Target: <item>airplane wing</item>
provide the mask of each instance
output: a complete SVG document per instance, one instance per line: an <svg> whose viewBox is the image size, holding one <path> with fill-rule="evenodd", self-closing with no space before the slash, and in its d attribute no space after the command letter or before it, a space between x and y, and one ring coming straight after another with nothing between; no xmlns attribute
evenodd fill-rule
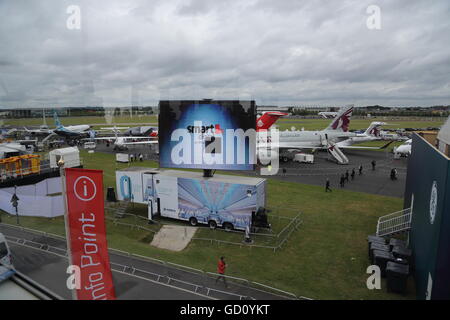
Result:
<svg viewBox="0 0 450 320"><path fill-rule="evenodd" d="M282 143L276 147L278 147L278 149L325 149L328 147L324 146L322 147L316 146L306 145L292 144L286 143ZM261 147L259 148L266 149L268 148ZM270 147L269 145L268 147Z"/></svg>
<svg viewBox="0 0 450 320"><path fill-rule="evenodd" d="M124 142L120 144L122 145L135 145L152 144L158 144L158 141L156 140L147 140L149 141L145 141L129 142Z"/></svg>
<svg viewBox="0 0 450 320"><path fill-rule="evenodd" d="M116 137L97 137L93 138L84 138L80 140L83 140L89 141L98 140L116 140Z"/></svg>
<svg viewBox="0 0 450 320"><path fill-rule="evenodd" d="M120 131L129 129L131 127L102 127L97 131L105 131L112 132L110 131L115 132L120 132Z"/></svg>
<svg viewBox="0 0 450 320"><path fill-rule="evenodd" d="M388 143L380 147L376 147L358 146L347 146L341 145L343 146L338 145L339 148L342 149L366 149L379 150L387 148L388 146L394 142L395 141L389 141Z"/></svg>

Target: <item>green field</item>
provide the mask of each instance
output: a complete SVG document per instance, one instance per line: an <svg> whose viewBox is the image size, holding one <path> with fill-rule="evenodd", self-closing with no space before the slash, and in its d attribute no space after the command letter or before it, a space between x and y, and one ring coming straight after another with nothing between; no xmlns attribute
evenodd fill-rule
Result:
<svg viewBox="0 0 450 320"><path fill-rule="evenodd" d="M445 122L445 118L433 120L425 121L401 119L392 119L381 117L376 118L375 117L368 119L351 119L349 130L358 130L367 129L371 122L376 121L386 122L388 124L382 127L384 129L411 128L439 127ZM281 118L276 123L280 130L290 130L294 127L298 130L304 129L305 130L321 130L326 128L331 123L332 119L297 119Z"/></svg>
<svg viewBox="0 0 450 320"><path fill-rule="evenodd" d="M70 125L93 124L103 124L108 126L111 125L107 123L105 117L97 116L87 116L83 117L59 117L62 124L67 126ZM158 121L156 116L114 116L112 119L112 124L118 124L122 123L129 124L157 124ZM15 119L8 119L4 120L3 125L19 126L37 126L42 125L43 121L42 118L19 118ZM55 127L53 118L47 118L46 122L50 128Z"/></svg>
<svg viewBox="0 0 450 320"><path fill-rule="evenodd" d="M322 187L284 182L269 178L267 196L268 206L274 210L272 214L292 217L301 211L303 222L298 231L294 232L281 250L274 252L268 249L240 247L223 244L219 245L194 239L183 252L173 252L149 246L152 237L152 233L114 225L108 219L107 224L109 246L115 248L169 261L209 271L215 272L217 258L222 255L226 256L229 266L226 273L234 276L246 278L314 299L397 299L414 298L414 289L410 280L409 287L410 295L404 296L386 293L384 280L382 290L367 290L366 285L366 269L368 265L366 236L374 233L378 217L402 209L402 199L335 189L332 193L325 193ZM89 154L82 150L84 167L104 170L104 186L115 186L114 169L128 166L115 163L113 154L94 153ZM52 219L21 217L21 225L64 235L63 217ZM202 228L197 232L196 237L215 237L219 239L227 239L234 237L221 232ZM132 212L145 215L145 210L142 206L134 205ZM15 223L15 218L2 213L3 222ZM156 162L144 161L143 163L137 162L132 165L157 166ZM276 218L272 218L273 222L277 223Z"/></svg>
<svg viewBox="0 0 450 320"><path fill-rule="evenodd" d="M432 120L425 121L402 119L396 119L392 120L384 117L374 117L369 119L352 119L350 123L350 130L359 130L366 129L372 121L382 121L389 124L382 127L386 129L409 128L415 128L438 127L442 125L446 119L435 118ZM308 119L286 118L281 118L276 123L280 130L290 130L293 126L298 130L304 129L307 130L320 130L326 128L332 119ZM120 124L137 125L139 124L156 125L158 121L156 116L115 116L112 120L112 124ZM63 125L94 124L96 129L103 125L108 125L104 117L90 116L85 117L59 117ZM20 119L5 119L3 125L19 126L37 126L42 124L42 118L24 118ZM51 128L54 127L53 119L47 119L47 122Z"/></svg>

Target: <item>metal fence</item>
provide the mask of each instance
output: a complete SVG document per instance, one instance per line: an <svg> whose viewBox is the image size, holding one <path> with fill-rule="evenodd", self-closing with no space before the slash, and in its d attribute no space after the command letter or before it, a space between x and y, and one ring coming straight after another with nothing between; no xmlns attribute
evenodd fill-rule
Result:
<svg viewBox="0 0 450 320"><path fill-rule="evenodd" d="M412 213L411 208L406 208L406 209L399 211L383 216L378 219L376 234L378 236L386 236L397 233L410 230L411 226L412 217Z"/></svg>
<svg viewBox="0 0 450 320"><path fill-rule="evenodd" d="M275 215L267 215L274 219L279 219L289 220L288 224L282 228L282 230L276 234L261 232L263 233L251 232L250 237L259 238L268 237L277 240L276 245L264 245L251 243L247 243L244 241L239 242L222 240L216 238L202 237L192 237L191 240L208 242L212 245L214 244L218 245L222 244L227 245L239 246L241 248L263 248L272 250L274 252L282 248L294 231L298 230L302 222L301 217L301 213L298 213L294 218ZM158 230L153 230L147 226L141 225L148 222L147 218L141 216L123 212L121 214L122 218L118 218L106 216L106 219L110 220L115 225L124 226L153 233L155 234ZM223 233L232 233L244 235L243 231L231 230L228 231L218 228L212 232ZM135 223L124 222L120 221L124 217L133 217ZM117 208L110 207L109 210L113 210ZM200 227L201 228L209 228L207 227Z"/></svg>
<svg viewBox="0 0 450 320"><path fill-rule="evenodd" d="M237 299L241 300L266 299L292 299L311 300L311 299L258 282L229 275L222 275L228 281L228 288L223 288L222 284L216 281L219 274L195 268L136 254L121 250L109 248L110 254L110 262L112 270L159 283L167 284L187 290L195 293L204 295L214 299ZM44 237L44 239L17 237L5 234L7 240L14 243L61 256L67 258L66 245L66 241L65 237L58 235L24 227L1 223L0 226L7 227L30 233L39 235Z"/></svg>

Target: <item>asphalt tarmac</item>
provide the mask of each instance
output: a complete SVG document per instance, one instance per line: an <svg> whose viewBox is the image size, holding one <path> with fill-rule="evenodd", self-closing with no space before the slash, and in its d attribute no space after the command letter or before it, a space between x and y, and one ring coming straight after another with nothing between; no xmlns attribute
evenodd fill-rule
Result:
<svg viewBox="0 0 450 320"><path fill-rule="evenodd" d="M331 189L341 188L339 183L341 175L348 171L350 176L353 168L356 172L354 179L349 176L349 181L345 183L344 189L361 192L402 198L404 194L408 159L406 158L394 159L392 153L382 151L366 150L344 150L345 154L349 160L349 164L345 165L340 165L329 160L330 157L327 152L317 152L314 156L314 164L309 164L290 161L286 163L280 162L278 173L274 176L266 176L284 181L323 186L325 190L326 179L330 179ZM390 173L393 168L397 168L397 180L390 180ZM259 169L252 172L248 172L249 175L259 176ZM375 170L372 170L371 160L376 161ZM361 164L363 168L362 173L360 176L358 168Z"/></svg>

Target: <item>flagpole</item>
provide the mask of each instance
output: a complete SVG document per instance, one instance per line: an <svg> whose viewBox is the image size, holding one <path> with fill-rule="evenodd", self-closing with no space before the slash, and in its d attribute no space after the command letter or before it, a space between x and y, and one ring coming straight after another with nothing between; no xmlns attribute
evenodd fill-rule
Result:
<svg viewBox="0 0 450 320"><path fill-rule="evenodd" d="M62 194L64 201L64 216L65 228L67 247L67 253L69 264L69 266L73 265L72 258L71 249L70 232L68 214L67 192L66 185L66 177L65 173L64 162L61 157L57 164L59 166L60 174L62 182ZM76 288L75 288L71 290L73 300L77 300Z"/></svg>

